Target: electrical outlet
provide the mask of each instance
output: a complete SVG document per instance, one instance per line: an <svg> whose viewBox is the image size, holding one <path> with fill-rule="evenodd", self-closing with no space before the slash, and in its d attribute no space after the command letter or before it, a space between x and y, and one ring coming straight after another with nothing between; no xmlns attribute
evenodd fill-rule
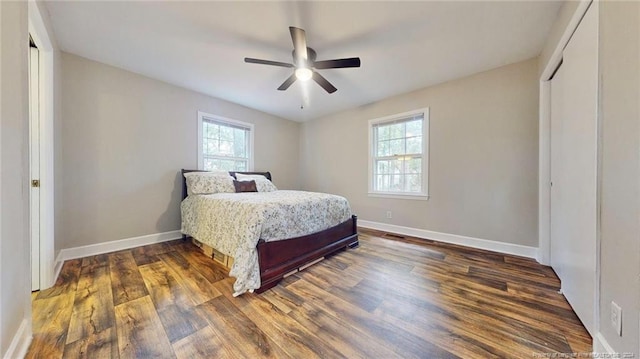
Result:
<svg viewBox="0 0 640 359"><path fill-rule="evenodd" d="M386 217L387 219L391 219L392 217L392 213L391 211L387 211L386 213Z"/></svg>
<svg viewBox="0 0 640 359"><path fill-rule="evenodd" d="M611 311L610 316L611 324L614 329L619 336L622 336L622 311L621 307L614 302L612 300L611 305Z"/></svg>

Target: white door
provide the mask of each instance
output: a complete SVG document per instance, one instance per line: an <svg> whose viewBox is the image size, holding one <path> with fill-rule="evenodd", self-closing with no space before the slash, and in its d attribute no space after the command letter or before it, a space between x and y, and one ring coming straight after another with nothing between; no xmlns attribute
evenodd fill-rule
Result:
<svg viewBox="0 0 640 359"><path fill-rule="evenodd" d="M551 228L550 261L560 279L563 293L591 335L595 335L596 294L597 218L597 140L598 128L597 117L598 83L598 30L597 11L595 2L589 9L563 52L563 63L552 81L551 128Z"/></svg>
<svg viewBox="0 0 640 359"><path fill-rule="evenodd" d="M30 153L30 176L31 180L30 203L30 222L31 256L32 290L40 290L40 203L39 174L40 158L39 160L40 148L40 140L39 97L39 53L37 47L30 47L29 58L29 112L30 116L29 131Z"/></svg>

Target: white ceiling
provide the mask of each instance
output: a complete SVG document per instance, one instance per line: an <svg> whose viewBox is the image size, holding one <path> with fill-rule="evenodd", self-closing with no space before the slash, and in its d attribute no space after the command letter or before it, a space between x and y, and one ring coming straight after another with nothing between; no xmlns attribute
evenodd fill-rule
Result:
<svg viewBox="0 0 640 359"><path fill-rule="evenodd" d="M453 79L531 58L539 54L561 4L557 1L530 1L354 2L312 1L247 2L122 1L55 1L45 3L50 12L56 38L62 50L295 121L305 121ZM244 56L291 63L292 46L288 25L306 29L308 46L317 50L319 60L360 56L362 68L319 70L321 74L339 89L333 94L328 94L312 81L297 82L284 92L275 90L291 73L292 69L244 63Z"/></svg>

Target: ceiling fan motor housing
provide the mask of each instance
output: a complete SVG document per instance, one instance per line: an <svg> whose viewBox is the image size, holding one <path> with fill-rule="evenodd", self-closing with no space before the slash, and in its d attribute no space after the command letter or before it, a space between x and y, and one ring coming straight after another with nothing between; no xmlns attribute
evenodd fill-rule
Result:
<svg viewBox="0 0 640 359"><path fill-rule="evenodd" d="M315 50L311 48L307 47L307 60L305 64L300 63L303 59L298 57L295 49L292 51L293 61L296 67L305 67L309 68L313 67L313 65L317 57L317 54ZM297 60L300 59L300 61Z"/></svg>

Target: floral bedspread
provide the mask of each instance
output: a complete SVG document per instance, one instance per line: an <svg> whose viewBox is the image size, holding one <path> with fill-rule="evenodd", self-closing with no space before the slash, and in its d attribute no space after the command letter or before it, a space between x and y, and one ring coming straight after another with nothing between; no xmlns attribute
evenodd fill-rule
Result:
<svg viewBox="0 0 640 359"><path fill-rule="evenodd" d="M351 210L348 202L344 197L322 193L299 191L280 190L271 192L231 193L220 193L205 195L190 195L181 203L182 221L182 232L235 259L229 274L237 279L234 285L234 296L259 288L261 284L257 251L256 247L259 239L270 241L292 238L314 233L338 225L351 217Z"/></svg>

